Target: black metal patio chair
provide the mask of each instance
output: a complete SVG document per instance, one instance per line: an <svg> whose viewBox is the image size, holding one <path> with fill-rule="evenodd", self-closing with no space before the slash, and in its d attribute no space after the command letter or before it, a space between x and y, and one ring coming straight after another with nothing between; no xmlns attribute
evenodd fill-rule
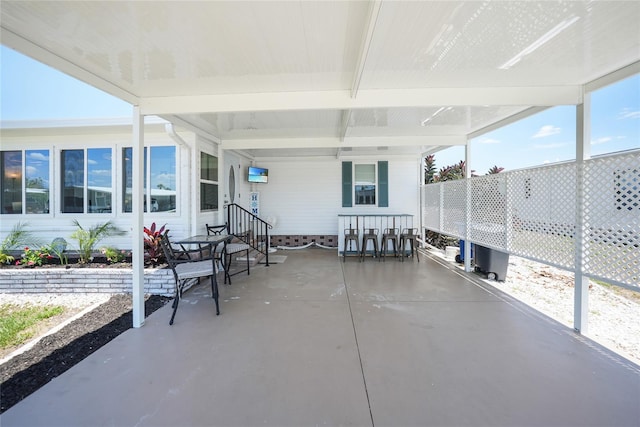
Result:
<svg viewBox="0 0 640 427"><path fill-rule="evenodd" d="M214 299L216 307L216 315L220 315L218 296L219 298L216 276L215 258L211 253L206 257L201 249L189 250L177 250L172 247L167 232L161 238L160 243L168 264L172 270L176 284L176 288L175 297L173 303L173 312L169 324L173 324L179 302L182 297L183 292L204 277L209 277L211 283L212 297ZM192 258L193 255L197 255L197 258Z"/></svg>
<svg viewBox="0 0 640 427"><path fill-rule="evenodd" d="M250 275L250 266L249 253L251 248L250 245L240 240L233 235L231 235L225 240L224 245L217 247L217 252L214 256L218 257L218 261L221 261L224 269L225 275L224 283L226 284L228 279L230 285L231 283L231 276L247 271L247 275ZM245 253L246 261L246 268L237 271L230 272L234 256L236 257L243 252ZM210 226L211 225L206 224L207 234L212 235L221 235L225 232L228 232L227 224Z"/></svg>

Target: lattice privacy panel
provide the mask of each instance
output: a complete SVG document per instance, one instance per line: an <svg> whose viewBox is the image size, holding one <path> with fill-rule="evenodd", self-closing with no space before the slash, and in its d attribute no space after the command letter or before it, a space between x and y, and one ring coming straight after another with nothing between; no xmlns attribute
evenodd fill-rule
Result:
<svg viewBox="0 0 640 427"><path fill-rule="evenodd" d="M470 190L471 206L469 222L469 240L478 244L501 250L507 251L507 228L506 205L507 197L506 174L495 174L479 177L470 178Z"/></svg>
<svg viewBox="0 0 640 427"><path fill-rule="evenodd" d="M584 234L582 267L584 274L635 286L640 286L640 152L589 160L584 166L584 180L585 186L583 232Z"/></svg>
<svg viewBox="0 0 640 427"><path fill-rule="evenodd" d="M506 174L508 185L507 189L509 204L509 252L517 255L540 260L572 270L575 266L576 179L575 174L575 163L522 170Z"/></svg>
<svg viewBox="0 0 640 427"><path fill-rule="evenodd" d="M468 224L468 240L478 244L565 268L571 271L576 271L576 256L582 255L578 273L624 285L640 287L640 150L586 161L580 171L576 162L470 178L469 183L470 212L466 218L466 193L467 185L465 180L423 186L423 225L431 230L465 239L465 229L459 223ZM583 200L578 200L580 182L584 191Z"/></svg>
<svg viewBox="0 0 640 427"><path fill-rule="evenodd" d="M443 191L442 204L442 233L464 239L466 227L466 186L467 184L465 180L442 182Z"/></svg>
<svg viewBox="0 0 640 427"><path fill-rule="evenodd" d="M440 232L440 200L441 184L437 183L436 184L424 185L422 188L422 223L423 227L433 231Z"/></svg>

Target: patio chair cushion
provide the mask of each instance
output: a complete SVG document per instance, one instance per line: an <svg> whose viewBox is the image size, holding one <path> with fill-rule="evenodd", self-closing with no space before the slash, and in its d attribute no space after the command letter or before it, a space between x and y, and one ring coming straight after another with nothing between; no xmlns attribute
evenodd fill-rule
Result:
<svg viewBox="0 0 640 427"><path fill-rule="evenodd" d="M250 246L248 244L244 243L230 243L226 245L225 251L229 254L250 250Z"/></svg>
<svg viewBox="0 0 640 427"><path fill-rule="evenodd" d="M195 278L212 275L213 273L213 264L211 260L207 260L203 261L195 261L184 263L178 264L174 267L177 275L180 280L185 279L191 278Z"/></svg>

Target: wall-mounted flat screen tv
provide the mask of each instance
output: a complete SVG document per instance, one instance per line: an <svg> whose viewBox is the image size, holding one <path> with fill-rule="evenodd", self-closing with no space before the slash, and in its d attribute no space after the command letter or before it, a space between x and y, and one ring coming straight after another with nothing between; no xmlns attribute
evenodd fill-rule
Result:
<svg viewBox="0 0 640 427"><path fill-rule="evenodd" d="M258 183L268 183L268 169L264 168L249 166L248 169L248 173L247 177L249 182Z"/></svg>

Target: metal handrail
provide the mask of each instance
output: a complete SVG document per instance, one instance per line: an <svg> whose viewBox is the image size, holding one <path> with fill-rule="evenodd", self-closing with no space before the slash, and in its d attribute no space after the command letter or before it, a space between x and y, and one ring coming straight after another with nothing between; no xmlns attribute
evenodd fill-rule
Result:
<svg viewBox="0 0 640 427"><path fill-rule="evenodd" d="M269 235L268 230L274 227L258 216L235 203L225 205L227 212L227 231L251 246L255 250L265 255L265 265L269 267Z"/></svg>

